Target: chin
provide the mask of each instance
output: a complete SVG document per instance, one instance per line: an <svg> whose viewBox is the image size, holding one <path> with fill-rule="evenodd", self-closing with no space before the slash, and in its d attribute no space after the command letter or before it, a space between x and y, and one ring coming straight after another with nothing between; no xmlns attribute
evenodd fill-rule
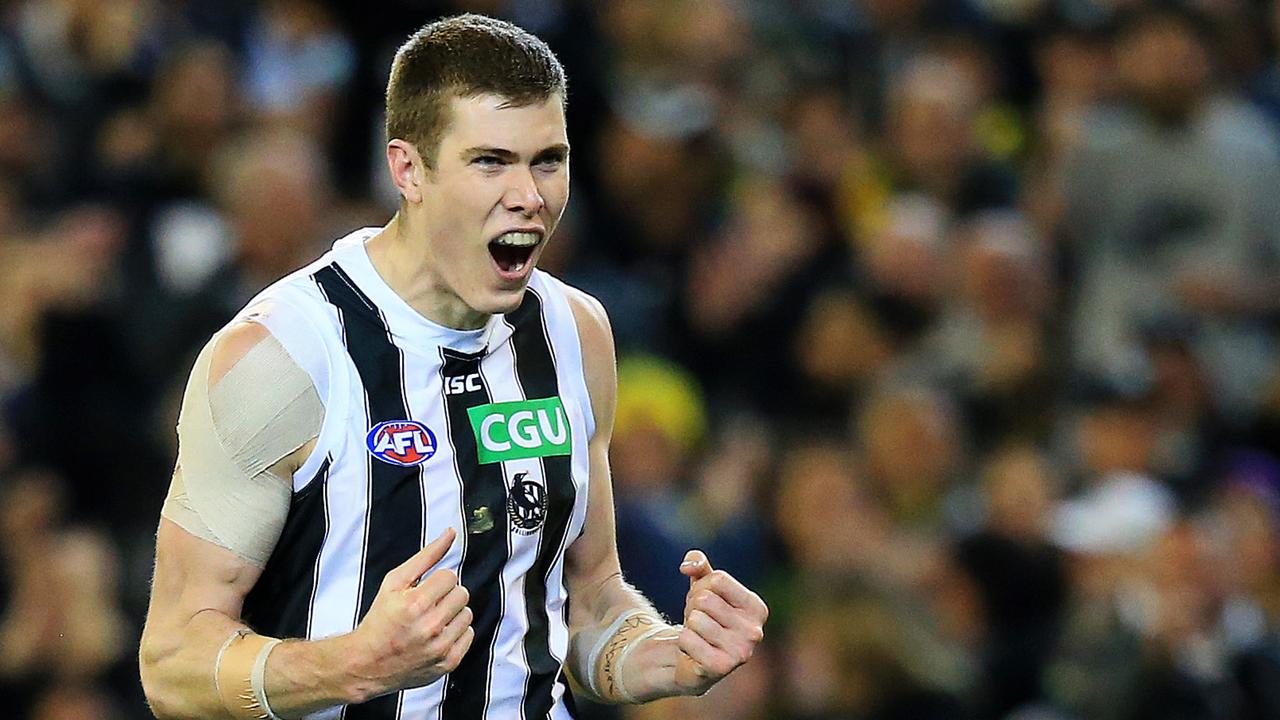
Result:
<svg viewBox="0 0 1280 720"><path fill-rule="evenodd" d="M517 290L496 292L491 294L478 304L471 306L478 311L489 314L503 314L511 312L517 309L523 301L527 285Z"/></svg>

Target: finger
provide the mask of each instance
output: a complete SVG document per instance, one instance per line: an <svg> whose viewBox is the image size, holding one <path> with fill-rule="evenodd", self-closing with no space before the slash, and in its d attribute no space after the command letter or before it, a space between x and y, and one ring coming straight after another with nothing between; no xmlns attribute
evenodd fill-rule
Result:
<svg viewBox="0 0 1280 720"><path fill-rule="evenodd" d="M729 651L731 647L730 639L731 631L713 619L706 613L700 610L694 610L689 615L684 625L686 629L690 629L710 645L722 651Z"/></svg>
<svg viewBox="0 0 1280 720"><path fill-rule="evenodd" d="M715 675L715 668L722 668L727 664L731 664L732 660L727 653L717 648L691 628L686 627L686 632L682 632L677 641L677 647L698 665L698 673L705 677Z"/></svg>
<svg viewBox="0 0 1280 720"><path fill-rule="evenodd" d="M732 607L716 595L707 594L700 598L700 607L691 611L686 621L686 627L691 628L713 646L723 651L738 664L746 661L753 655L757 646L764 638L763 625L749 617L746 612ZM714 612L707 611L707 607L715 608Z"/></svg>
<svg viewBox="0 0 1280 720"><path fill-rule="evenodd" d="M459 591L466 593L466 589L460 585L457 574L452 569L445 568L434 571L415 587L410 588L409 594L421 603L424 614L441 602L448 596ZM461 604L467 603L464 595Z"/></svg>
<svg viewBox="0 0 1280 720"><path fill-rule="evenodd" d="M415 589L415 593L422 591L424 601L430 603L431 610L426 613L425 621L434 623L438 625L443 625L450 621L465 608L469 599L469 593L463 585L454 585L445 592L437 597L432 597L431 593L435 591L435 587L427 588L433 581L429 578L427 582Z"/></svg>
<svg viewBox="0 0 1280 720"><path fill-rule="evenodd" d="M446 665L450 669L456 668L472 645L475 635L474 627L468 626L464 629L462 634L450 649L446 656L445 661Z"/></svg>
<svg viewBox="0 0 1280 720"><path fill-rule="evenodd" d="M690 610L699 610L705 613L721 626L737 631L746 631L757 625L744 611L730 605L725 599L708 589L694 592L689 602Z"/></svg>
<svg viewBox="0 0 1280 720"><path fill-rule="evenodd" d="M691 584L708 575L712 572L712 568L708 558L702 551L694 549L687 552L680 567L680 572L690 578Z"/></svg>
<svg viewBox="0 0 1280 720"><path fill-rule="evenodd" d="M388 572L384 578L384 586L390 587L394 589L404 589L412 586L436 564L442 559L456 538L456 533L451 527L446 529L439 536L400 565Z"/></svg>
<svg viewBox="0 0 1280 720"><path fill-rule="evenodd" d="M758 595L747 588L731 575L723 570L717 570L706 576L702 585L721 597L734 607L746 611L755 616L763 617L767 616L767 607L763 601Z"/></svg>
<svg viewBox="0 0 1280 720"><path fill-rule="evenodd" d="M449 623L442 628L438 637L445 647L452 647L471 626L473 619L473 614L470 608L465 607L453 616Z"/></svg>

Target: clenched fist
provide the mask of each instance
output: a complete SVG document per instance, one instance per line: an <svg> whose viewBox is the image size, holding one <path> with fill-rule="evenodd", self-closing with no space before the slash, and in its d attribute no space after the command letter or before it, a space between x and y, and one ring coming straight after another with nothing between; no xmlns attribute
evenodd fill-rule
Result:
<svg viewBox="0 0 1280 720"><path fill-rule="evenodd" d="M442 569L426 574L445 554L457 536L451 527L401 565L387 573L368 612L352 634L358 671L372 687L381 689L375 695L429 684L457 667L473 641L472 612L467 605L469 595L453 570Z"/></svg>
<svg viewBox="0 0 1280 720"><path fill-rule="evenodd" d="M678 639L680 653L674 680L681 689L691 694L702 694L718 681L747 661L763 638L763 629L769 610L761 598L723 570L714 570L703 552L691 549L680 567L681 573L691 578L684 614L684 623Z"/></svg>

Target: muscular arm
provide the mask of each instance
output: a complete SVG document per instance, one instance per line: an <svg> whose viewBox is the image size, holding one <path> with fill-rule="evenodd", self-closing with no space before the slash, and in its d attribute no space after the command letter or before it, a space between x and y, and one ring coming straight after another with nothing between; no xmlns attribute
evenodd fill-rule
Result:
<svg viewBox="0 0 1280 720"><path fill-rule="evenodd" d="M215 688L214 663L224 642L245 624L239 620L244 599L256 582L263 568L228 549L193 534L168 518L161 519L157 539L156 562L151 597L140 649L140 668L144 689L155 713L161 717L229 717ZM271 695L276 712L295 710L302 712L358 698L361 690L352 680L332 670L343 668L340 640L292 644L279 646L272 654L270 681L279 694ZM242 323L225 331L214 347L208 371L207 386L214 387L246 355L267 337L267 330L257 323ZM272 466L267 473L287 487L291 475L314 446L314 439ZM287 495L283 500L264 511L282 522L288 511ZM312 678L311 687L289 680L291 675ZM334 677L317 677L309 668L327 668Z"/></svg>
<svg viewBox="0 0 1280 720"><path fill-rule="evenodd" d="M318 641L289 640L275 647L268 656L263 684L273 712L282 717L296 717L334 705L359 702L396 689L427 684L455 667L469 646L472 635L466 593L453 573L443 569L416 583L442 557L454 538L450 530L387 575L370 611L354 632ZM140 649L140 669L144 690L155 714L162 718L231 718L216 688L215 666L221 649L234 632L247 627L240 619L244 599L261 574L261 566L224 547L190 533L168 518L160 519L152 593ZM265 328L252 322L228 328L214 348L207 381L211 387L268 334ZM314 447L314 439L270 467L268 473L285 484ZM288 510L288 495L265 515L282 521Z"/></svg>
<svg viewBox="0 0 1280 720"><path fill-rule="evenodd" d="M584 533L567 551L566 580L570 597L570 644L567 665L576 683L604 702L645 701L673 695L698 694L748 659L760 639L767 610L759 598L721 571L712 571L705 555L696 551L690 552L680 570L692 579L684 621L688 626L667 626L656 632L652 626L613 628L614 621L624 614L639 610L649 616L635 622L646 623L657 616L650 603L623 579L617 554L613 498L608 456L613 427L617 385L614 343L605 311L595 299L575 291L569 296L581 338L586 378L596 422L595 433L589 444L590 472L590 500ZM593 650L600 647L607 662L598 662L597 687L587 687ZM721 623L708 626L704 606L714 610ZM626 648L631 641L646 636L633 647ZM625 685L626 693L617 692L619 684ZM614 662L625 653L626 663ZM722 597L732 599L732 608Z"/></svg>
<svg viewBox="0 0 1280 720"><path fill-rule="evenodd" d="M243 600L262 571L228 551L195 537L167 519L162 519L157 540L156 570L140 656L142 682L153 711L161 718L229 718L215 688L214 665L219 649L235 630L247 627L239 618ZM282 717L293 717L341 703L359 701L369 696L371 688L362 682L345 647L351 638L344 636L320 641L283 643L271 653L266 685L273 709Z"/></svg>

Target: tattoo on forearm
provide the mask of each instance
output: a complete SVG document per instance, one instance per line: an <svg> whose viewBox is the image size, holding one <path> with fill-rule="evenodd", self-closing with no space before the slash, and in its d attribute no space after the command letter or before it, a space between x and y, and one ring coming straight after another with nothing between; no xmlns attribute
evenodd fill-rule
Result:
<svg viewBox="0 0 1280 720"><path fill-rule="evenodd" d="M621 684L621 669L619 662L629 644L637 637L658 624L654 617L647 615L634 615L626 620L616 634L609 640L602 657L601 675L608 699L628 699L628 695Z"/></svg>

